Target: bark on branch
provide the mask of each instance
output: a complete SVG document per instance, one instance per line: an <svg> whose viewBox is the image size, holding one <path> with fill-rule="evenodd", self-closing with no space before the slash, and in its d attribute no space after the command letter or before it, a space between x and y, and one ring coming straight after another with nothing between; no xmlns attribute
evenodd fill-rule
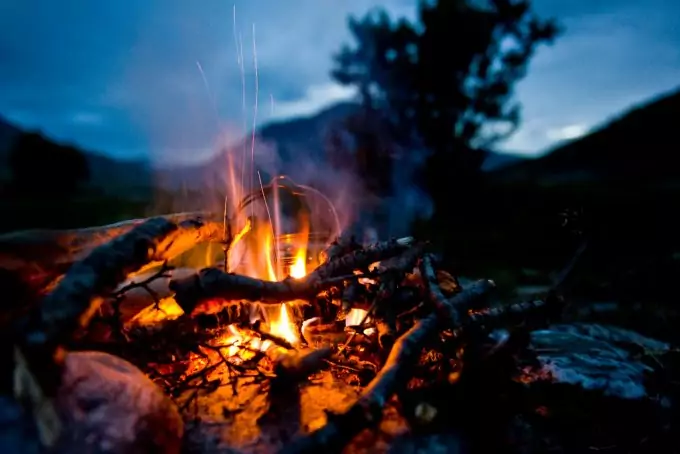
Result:
<svg viewBox="0 0 680 454"><path fill-rule="evenodd" d="M359 398L346 412L328 416L328 421L324 427L309 434L300 436L289 443L282 449L281 454L295 454L333 451L338 452L361 431L378 423L386 403L406 379L412 366L429 340L442 328L457 328L451 325L452 317L442 317L440 312L435 312L419 321L396 341L383 367L379 373L364 390ZM450 308L447 312L452 312L459 308L467 308L475 301L493 288L491 281L478 281L449 300L432 301L437 306L445 305ZM431 292L429 297L434 298L437 292Z"/></svg>
<svg viewBox="0 0 680 454"><path fill-rule="evenodd" d="M41 352L39 363L52 363L54 354L58 346L70 338L78 329L87 324L104 297L109 295L124 278L150 262L167 260L187 250L199 242L212 238L217 233L214 225L195 218L175 223L168 219L160 217L147 220L115 239L92 250L88 256L73 264L53 292L49 293L28 319L21 334L22 340L21 344L29 359L34 355L30 352Z"/></svg>
<svg viewBox="0 0 680 454"><path fill-rule="evenodd" d="M347 275L352 275L353 271L359 269L366 269L373 263L393 257L409 250L412 238L404 238L375 244L326 262L302 279L287 278L282 281L272 282L235 274L225 273L216 268L206 268L191 276L171 280L170 289L175 292L175 300L186 313L190 313L202 302L213 299L259 301L265 303L287 301L312 297L328 287L339 284L337 278Z"/></svg>
<svg viewBox="0 0 680 454"><path fill-rule="evenodd" d="M0 268L17 272L24 281L29 281L38 286L45 285L62 274L74 263L82 260L97 247L102 245L144 223L149 219L136 219L98 227L66 230L51 230L39 229L14 232L0 235ZM194 219L201 219L205 226L210 226L217 232L222 230L222 221L218 216L207 213L194 212L171 214L163 217L175 224ZM220 239L217 234L212 240Z"/></svg>

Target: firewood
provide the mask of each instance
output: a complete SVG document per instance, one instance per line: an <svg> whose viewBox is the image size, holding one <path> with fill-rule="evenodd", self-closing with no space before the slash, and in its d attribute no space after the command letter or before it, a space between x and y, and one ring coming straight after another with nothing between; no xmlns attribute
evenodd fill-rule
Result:
<svg viewBox="0 0 680 454"><path fill-rule="evenodd" d="M36 229L7 233L0 236L0 268L12 270L20 274L23 280L41 289L61 275L74 263L85 258L94 249L146 222L149 219L136 219L103 226L79 229L59 230ZM213 214L196 212L171 214L163 217L175 223L181 223L188 220L201 219L204 224L215 230L202 240L219 240L223 221Z"/></svg>
<svg viewBox="0 0 680 454"><path fill-rule="evenodd" d="M353 270L367 268L372 263L392 257L410 249L411 238L377 243L355 251L321 265L302 279L287 278L281 281L273 282L224 272L217 268L206 268L191 276L171 280L170 287L175 293L175 299L186 313L191 313L197 305L206 300L221 299L228 301L241 299L265 303L277 303L298 299L307 299L332 286L353 275Z"/></svg>
<svg viewBox="0 0 680 454"><path fill-rule="evenodd" d="M299 436L284 447L281 452L287 454L310 453L332 450L338 452L359 432L378 423L386 403L408 376L409 369L418 358L426 343L443 327L456 328L451 323L461 318L449 316L460 307L467 307L475 300L481 297L493 288L492 282L483 280L475 283L449 300L432 301L435 307L448 307L447 311L440 310L419 321L409 330L397 339L382 369L364 390L359 398L346 412L339 414L329 414L327 423L322 428L308 434ZM431 289L430 298L438 297L438 293Z"/></svg>
<svg viewBox="0 0 680 454"><path fill-rule="evenodd" d="M456 295L451 300L447 300L442 291L438 283L438 277L432 263L432 256L426 255L421 262L420 271L429 294L429 301L434 307L435 311L439 313L442 318L449 320L449 324L454 327L461 326L461 306L450 302L456 300ZM485 280L477 283L464 291L468 296L465 301L477 301L487 294L494 285L491 281ZM469 293L478 292L474 296ZM463 309L467 311L469 307Z"/></svg>
<svg viewBox="0 0 680 454"><path fill-rule="evenodd" d="M279 349L280 352L274 362L274 371L276 378L272 385L278 387L285 387L296 384L310 375L316 372L327 364L324 362L332 355L332 348L321 348L321 349L302 351L294 351Z"/></svg>
<svg viewBox="0 0 680 454"><path fill-rule="evenodd" d="M54 290L26 320L19 337L19 347L16 351L17 366L25 371L17 375L19 382L22 376L28 384L14 383L17 390L30 390L28 397L34 408L50 407L50 402L60 383L62 351L60 346L73 336L77 330L86 325L105 296L109 295L126 276L153 261L165 261L215 233L211 224L206 224L199 219L189 219L176 223L164 218L153 218L143 222L124 234L107 243L97 247L86 257L72 266ZM44 438L48 441L54 439L53 434Z"/></svg>
<svg viewBox="0 0 680 454"><path fill-rule="evenodd" d="M215 233L211 224L205 224L201 219L189 219L176 223L164 218L152 218L138 225L127 233L93 250L87 257L73 265L59 284L42 302L36 321L38 326L32 326L35 330L28 338L30 343L58 342L71 336L74 331L87 324L99 302L92 299L108 296L125 277L151 262L164 262L211 236Z"/></svg>
<svg viewBox="0 0 680 454"><path fill-rule="evenodd" d="M388 259L398 255L404 251L409 249L414 240L411 236L399 239L376 243L357 250L353 251L321 265L306 277L306 281L313 282L322 281L327 278L349 274L358 269L366 269L373 263Z"/></svg>
<svg viewBox="0 0 680 454"><path fill-rule="evenodd" d="M331 261L345 254L361 249L361 244L359 244L354 235L348 234L343 234L334 240L323 252L324 261Z"/></svg>

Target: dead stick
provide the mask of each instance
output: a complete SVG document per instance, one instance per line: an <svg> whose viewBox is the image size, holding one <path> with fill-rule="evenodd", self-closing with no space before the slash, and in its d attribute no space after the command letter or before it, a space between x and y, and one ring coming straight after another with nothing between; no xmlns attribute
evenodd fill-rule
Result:
<svg viewBox="0 0 680 454"><path fill-rule="evenodd" d="M225 273L216 268L206 268L191 276L170 280L170 289L175 292L175 300L186 313L191 313L201 302L212 299L260 301L265 304L297 299L307 299L338 283L336 278L351 274L354 270L366 268L371 264L397 255L410 248L411 238L373 244L361 250L355 251L321 265L302 279L287 278L282 281L272 282L235 274Z"/></svg>
<svg viewBox="0 0 680 454"><path fill-rule="evenodd" d="M438 279L433 264L433 260L430 255L426 255L421 262L420 271L429 295L429 302L434 305L435 310L443 318L449 320L449 324L454 327L461 325L461 312L466 313L471 307L462 307L457 304L452 304L452 300L456 300L457 296L454 296L451 300L447 300L438 284ZM482 280L475 283L467 289L467 292L477 292L475 296L470 295L466 300L472 302L476 301L489 292L494 285L492 281L486 280Z"/></svg>
<svg viewBox="0 0 680 454"><path fill-rule="evenodd" d="M52 362L50 358L59 345L70 339L76 331L87 324L97 309L104 296L108 296L126 276L153 261L163 262L183 252L197 243L220 233L215 231L212 224L206 224L199 219L190 219L177 223L161 217L150 219L138 225L128 232L94 249L88 256L71 267L52 293L48 294L40 306L29 319L23 333L23 346L27 351L42 350L49 356L42 358L41 362Z"/></svg>
<svg viewBox="0 0 680 454"><path fill-rule="evenodd" d="M286 454L312 453L331 450L337 452L341 451L348 442L361 431L368 427L376 425L379 421L386 403L405 380L411 366L419 357L422 350L428 341L444 326L451 328L450 318L443 320L439 313L435 312L417 323L396 341L383 367L379 373L364 390L358 400L344 413L328 416L328 421L324 427L309 434L299 436L286 445L280 452ZM452 306L452 311L457 307L469 307L473 301L483 295L494 286L488 281L481 281L474 284L451 299L434 302L435 306L440 305Z"/></svg>
<svg viewBox="0 0 680 454"><path fill-rule="evenodd" d="M136 219L103 226L66 230L56 230L38 229L13 232L0 235L0 265L7 269L18 269L28 266L38 265L44 270L58 267L62 268L83 259L94 249L146 222L149 219ZM209 213L195 212L170 214L163 217L174 223L180 223L190 220L201 219L206 225L213 223L216 230L222 227L216 216Z"/></svg>

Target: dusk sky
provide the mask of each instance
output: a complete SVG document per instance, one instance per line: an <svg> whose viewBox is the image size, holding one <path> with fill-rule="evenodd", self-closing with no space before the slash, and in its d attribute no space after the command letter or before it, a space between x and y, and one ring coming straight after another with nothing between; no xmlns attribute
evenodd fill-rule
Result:
<svg viewBox="0 0 680 454"><path fill-rule="evenodd" d="M256 45L259 79L258 123L314 112L329 104L352 96L347 89L334 85L328 75L332 55L348 37L345 17L350 13L362 14L374 6L384 6L395 15L415 16L415 0L127 0L3 0L0 4L0 115L24 127L40 129L55 138L120 157L147 157L185 160L210 155L219 135L236 138L243 129L242 86L236 43L242 37L247 99L246 128L252 127L254 95L253 37ZM524 106L524 126L502 147L528 154L540 153L560 139L575 136L638 102L680 86L680 1L670 0L534 0L535 9L542 15L557 17L566 30L553 47L541 47L525 79L518 87L517 96ZM207 90L199 66L205 75Z"/></svg>

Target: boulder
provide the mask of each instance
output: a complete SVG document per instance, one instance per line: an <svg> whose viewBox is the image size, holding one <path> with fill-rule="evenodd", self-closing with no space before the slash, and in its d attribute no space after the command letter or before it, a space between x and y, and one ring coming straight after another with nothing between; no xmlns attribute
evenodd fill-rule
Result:
<svg viewBox="0 0 680 454"><path fill-rule="evenodd" d="M177 406L148 378L137 367L118 357L103 352L85 351L81 352L71 352L66 355L63 380L55 402L63 423L62 436L51 451L58 453L122 453L126 454L159 453L175 454L180 452L184 428ZM0 433L0 448L5 448L3 452L24 453L36 453L41 451L33 422L13 398L4 395L1 402L0 420L3 424Z"/></svg>
<svg viewBox="0 0 680 454"><path fill-rule="evenodd" d="M179 453L183 431L183 423L176 406L161 390L134 365L116 356L99 352L75 352L67 355L63 380L56 404L64 417L65 435L59 444L58 451L68 453L123 453L127 454L144 453Z"/></svg>

